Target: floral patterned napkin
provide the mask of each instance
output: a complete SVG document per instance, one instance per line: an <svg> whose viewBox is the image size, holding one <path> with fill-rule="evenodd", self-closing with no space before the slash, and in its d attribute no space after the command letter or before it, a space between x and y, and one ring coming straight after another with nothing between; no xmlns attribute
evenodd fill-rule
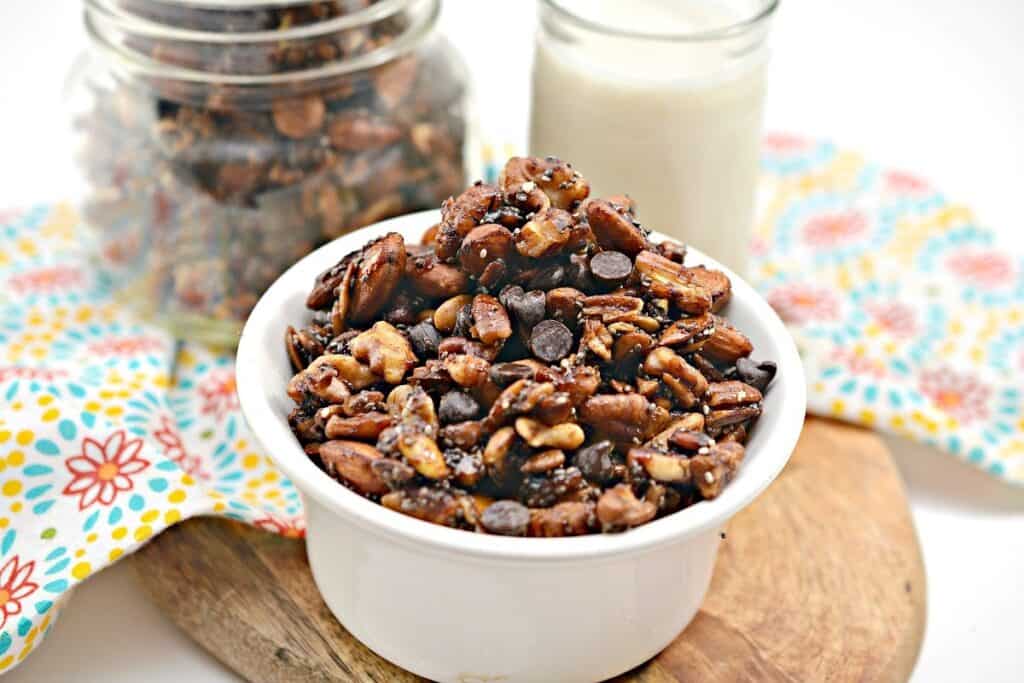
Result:
<svg viewBox="0 0 1024 683"><path fill-rule="evenodd" d="M303 524L298 493L257 448L238 410L232 357L173 339L158 328L141 323L115 304L103 275L88 267L77 249L78 218L65 204L0 213L0 671L8 670L26 657L43 638L72 587L179 520L204 513L230 516L285 535L302 536ZM931 443L1013 483L1024 484L1024 413L1021 377L1024 370L1024 259L999 249L990 233L977 227L968 209L949 204L934 188L913 176L881 168L827 143L773 134L765 142L761 223L756 236L754 282L789 324L807 362L811 410Z"/></svg>

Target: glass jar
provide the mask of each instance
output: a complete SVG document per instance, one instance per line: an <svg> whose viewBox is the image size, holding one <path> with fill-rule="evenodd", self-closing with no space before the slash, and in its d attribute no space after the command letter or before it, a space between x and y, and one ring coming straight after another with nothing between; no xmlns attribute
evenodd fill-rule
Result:
<svg viewBox="0 0 1024 683"><path fill-rule="evenodd" d="M467 74L448 43L435 31L441 0L339 0L324 2L201 0L86 0L85 20L92 47L75 68L69 88L73 118L73 147L82 182L77 193L91 249L126 300L182 337L223 345L234 344L244 319L264 289L288 266L322 243L354 229L396 215L437 206L476 175Z"/></svg>
<svg viewBox="0 0 1024 683"><path fill-rule="evenodd" d="M643 224L697 247L741 274L746 272L753 228L770 26L779 0L644 0L628 2L594 2L590 0L541 0L536 45L529 152L533 155L553 155L571 161L591 183L593 195L627 193L635 200Z"/></svg>

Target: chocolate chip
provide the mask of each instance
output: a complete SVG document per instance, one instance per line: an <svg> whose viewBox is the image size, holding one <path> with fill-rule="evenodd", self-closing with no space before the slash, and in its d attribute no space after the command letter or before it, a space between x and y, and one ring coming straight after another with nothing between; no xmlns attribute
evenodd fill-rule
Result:
<svg viewBox="0 0 1024 683"><path fill-rule="evenodd" d="M561 286L566 281L566 269L560 264L554 264L538 271L528 283L532 289L547 290Z"/></svg>
<svg viewBox="0 0 1024 683"><path fill-rule="evenodd" d="M482 526L490 533L508 536L525 536L530 519L530 512L526 507L516 501L508 500L500 500L487 507L481 517Z"/></svg>
<svg viewBox="0 0 1024 683"><path fill-rule="evenodd" d="M582 473L587 480L597 484L602 484L611 480L615 472L615 467L611 457L614 447L611 441L603 440L581 449L576 452L574 459L574 464Z"/></svg>
<svg viewBox="0 0 1024 683"><path fill-rule="evenodd" d="M574 341L572 332L562 323L554 320L543 320L534 327L530 339L530 347L533 354L539 359L548 363L555 363L564 358L570 353Z"/></svg>
<svg viewBox="0 0 1024 683"><path fill-rule="evenodd" d="M621 284L632 273L633 263L629 256L621 252L613 251L603 251L593 256L590 261L590 269L596 279L604 284L615 285Z"/></svg>
<svg viewBox="0 0 1024 683"><path fill-rule="evenodd" d="M742 381L756 388L760 391L764 392L773 379L777 371L777 366L775 362L769 361L754 361L748 358L740 358L736 360L736 367L737 373Z"/></svg>
<svg viewBox="0 0 1024 683"><path fill-rule="evenodd" d="M520 379L529 379L533 377L535 373L534 369L528 365L523 363L507 362L493 365L489 372L490 379L496 384L502 387L509 385Z"/></svg>
<svg viewBox="0 0 1024 683"><path fill-rule="evenodd" d="M566 280L568 285L573 287L582 291L592 291L594 284L587 256L583 254L571 254L569 258L569 262L566 268Z"/></svg>
<svg viewBox="0 0 1024 683"><path fill-rule="evenodd" d="M456 321L452 333L453 336L470 338L471 332L473 321L472 304L466 304L457 312Z"/></svg>
<svg viewBox="0 0 1024 683"><path fill-rule="evenodd" d="M462 422L475 419L479 413L480 409L479 405L473 398L466 394L458 391L450 391L442 396L439 403L438 416L442 423L451 423Z"/></svg>
<svg viewBox="0 0 1024 683"><path fill-rule="evenodd" d="M442 339L440 334L430 321L424 321L415 325L408 330L408 335L413 349L417 356L422 360L429 358L436 358L438 354L438 348Z"/></svg>
<svg viewBox="0 0 1024 683"><path fill-rule="evenodd" d="M512 301L521 298L525 292L521 286L515 285L508 285L501 289L498 295L499 302L507 309L512 309Z"/></svg>
<svg viewBox="0 0 1024 683"><path fill-rule="evenodd" d="M512 313L516 323L524 332L529 332L536 325L543 320L546 312L546 297L544 292L540 290L534 290L517 295L508 296L509 303L506 307L508 311Z"/></svg>

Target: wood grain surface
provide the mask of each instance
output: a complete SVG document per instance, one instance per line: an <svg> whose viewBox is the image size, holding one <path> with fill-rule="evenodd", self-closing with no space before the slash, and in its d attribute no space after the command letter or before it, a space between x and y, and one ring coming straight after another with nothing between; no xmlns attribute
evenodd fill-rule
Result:
<svg viewBox="0 0 1024 683"><path fill-rule="evenodd" d="M660 656L615 680L645 682L904 681L912 670L923 636L925 617L925 574L901 479L882 441L868 431L812 418L806 424L796 452L783 473L759 499L729 523L706 601L690 626ZM320 599L305 559L304 544L224 520L204 518L181 523L162 534L130 559L149 596L191 637L230 667L251 681L411 681L417 678L375 655L345 631Z"/></svg>

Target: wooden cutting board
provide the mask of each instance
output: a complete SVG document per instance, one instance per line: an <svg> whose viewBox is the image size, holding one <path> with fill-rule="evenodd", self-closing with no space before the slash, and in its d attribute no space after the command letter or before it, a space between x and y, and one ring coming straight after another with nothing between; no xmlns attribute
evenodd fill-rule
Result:
<svg viewBox="0 0 1024 683"><path fill-rule="evenodd" d="M793 458L775 483L753 504L730 521L720 552L710 591L695 620L663 653L617 680L650 682L905 681L912 669L923 637L925 618L925 573L902 482L882 441L870 432L828 421L809 418ZM205 518L186 522L167 530L131 559L148 594L193 639L234 670L252 681L411 681L417 678L380 658L354 639L332 616L318 594L309 571L302 542L285 539L226 520Z"/></svg>

